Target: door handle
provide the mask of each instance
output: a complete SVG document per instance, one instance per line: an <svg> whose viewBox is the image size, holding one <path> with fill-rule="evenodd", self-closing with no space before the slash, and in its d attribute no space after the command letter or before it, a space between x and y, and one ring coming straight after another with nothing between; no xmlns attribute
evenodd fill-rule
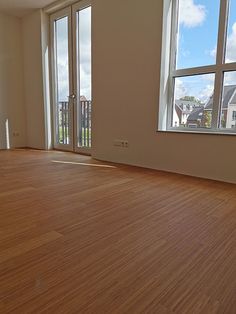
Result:
<svg viewBox="0 0 236 314"><path fill-rule="evenodd" d="M72 94L68 96L68 98L73 100L76 99L76 95L74 94Z"/></svg>

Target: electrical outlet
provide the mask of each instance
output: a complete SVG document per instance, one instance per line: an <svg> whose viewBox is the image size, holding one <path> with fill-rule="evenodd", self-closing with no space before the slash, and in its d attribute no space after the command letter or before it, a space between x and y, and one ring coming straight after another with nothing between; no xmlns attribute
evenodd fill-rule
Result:
<svg viewBox="0 0 236 314"><path fill-rule="evenodd" d="M126 141L123 141L123 147L128 148L129 147L129 143L126 139Z"/></svg>
<svg viewBox="0 0 236 314"><path fill-rule="evenodd" d="M129 144L127 140L114 140L114 146L118 147L127 148L129 147Z"/></svg>
<svg viewBox="0 0 236 314"><path fill-rule="evenodd" d="M121 140L114 140L114 146L119 147L123 147L123 141Z"/></svg>

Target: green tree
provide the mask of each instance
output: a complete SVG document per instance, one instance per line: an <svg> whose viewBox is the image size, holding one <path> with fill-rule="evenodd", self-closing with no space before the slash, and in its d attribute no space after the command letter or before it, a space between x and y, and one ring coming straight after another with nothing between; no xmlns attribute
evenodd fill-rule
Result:
<svg viewBox="0 0 236 314"><path fill-rule="evenodd" d="M195 102L202 105L202 102L200 100L193 96L185 96L181 98L180 99L180 100L191 101Z"/></svg>
<svg viewBox="0 0 236 314"><path fill-rule="evenodd" d="M222 128L226 128L226 122L224 114L221 121L221 126Z"/></svg>
<svg viewBox="0 0 236 314"><path fill-rule="evenodd" d="M204 123L204 127L210 128L211 126L212 120L212 116L211 112L207 111L204 111L204 120L203 118Z"/></svg>

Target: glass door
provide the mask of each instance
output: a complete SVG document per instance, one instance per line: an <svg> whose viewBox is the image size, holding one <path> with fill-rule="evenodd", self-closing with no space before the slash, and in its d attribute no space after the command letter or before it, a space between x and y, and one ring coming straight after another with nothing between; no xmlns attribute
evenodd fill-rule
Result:
<svg viewBox="0 0 236 314"><path fill-rule="evenodd" d="M72 41L71 18L71 8L67 8L56 13L51 16L51 27L52 49L52 64L53 72L52 70L53 88L53 106L54 128L54 148L64 150L72 151L74 146L73 131L74 99L73 88L72 63Z"/></svg>
<svg viewBox="0 0 236 314"><path fill-rule="evenodd" d="M54 134L54 148L62 150L73 151L90 154L91 144L91 116L92 102L91 79L91 7L86 0L58 12L51 16L52 59L52 78L53 100Z"/></svg>
<svg viewBox="0 0 236 314"><path fill-rule="evenodd" d="M86 0L73 5L73 29L75 30L73 34L74 48L74 52L73 50L75 68L74 79L77 98L75 110L75 128L74 133L76 136L75 145L75 149L77 152L88 153L91 148L91 121L92 99L92 87L91 79L92 77L91 68L91 3Z"/></svg>

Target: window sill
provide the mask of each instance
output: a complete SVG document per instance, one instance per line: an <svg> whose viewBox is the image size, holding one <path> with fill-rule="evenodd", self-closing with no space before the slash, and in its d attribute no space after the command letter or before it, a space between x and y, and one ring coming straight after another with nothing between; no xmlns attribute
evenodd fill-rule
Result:
<svg viewBox="0 0 236 314"><path fill-rule="evenodd" d="M214 135L223 135L235 136L236 134L236 130L226 130L228 131L222 130L215 130L211 129L207 130L203 129L195 129L197 130L187 128L189 129L170 128L172 129L162 130L157 130L157 133L174 133L191 134L197 134Z"/></svg>

